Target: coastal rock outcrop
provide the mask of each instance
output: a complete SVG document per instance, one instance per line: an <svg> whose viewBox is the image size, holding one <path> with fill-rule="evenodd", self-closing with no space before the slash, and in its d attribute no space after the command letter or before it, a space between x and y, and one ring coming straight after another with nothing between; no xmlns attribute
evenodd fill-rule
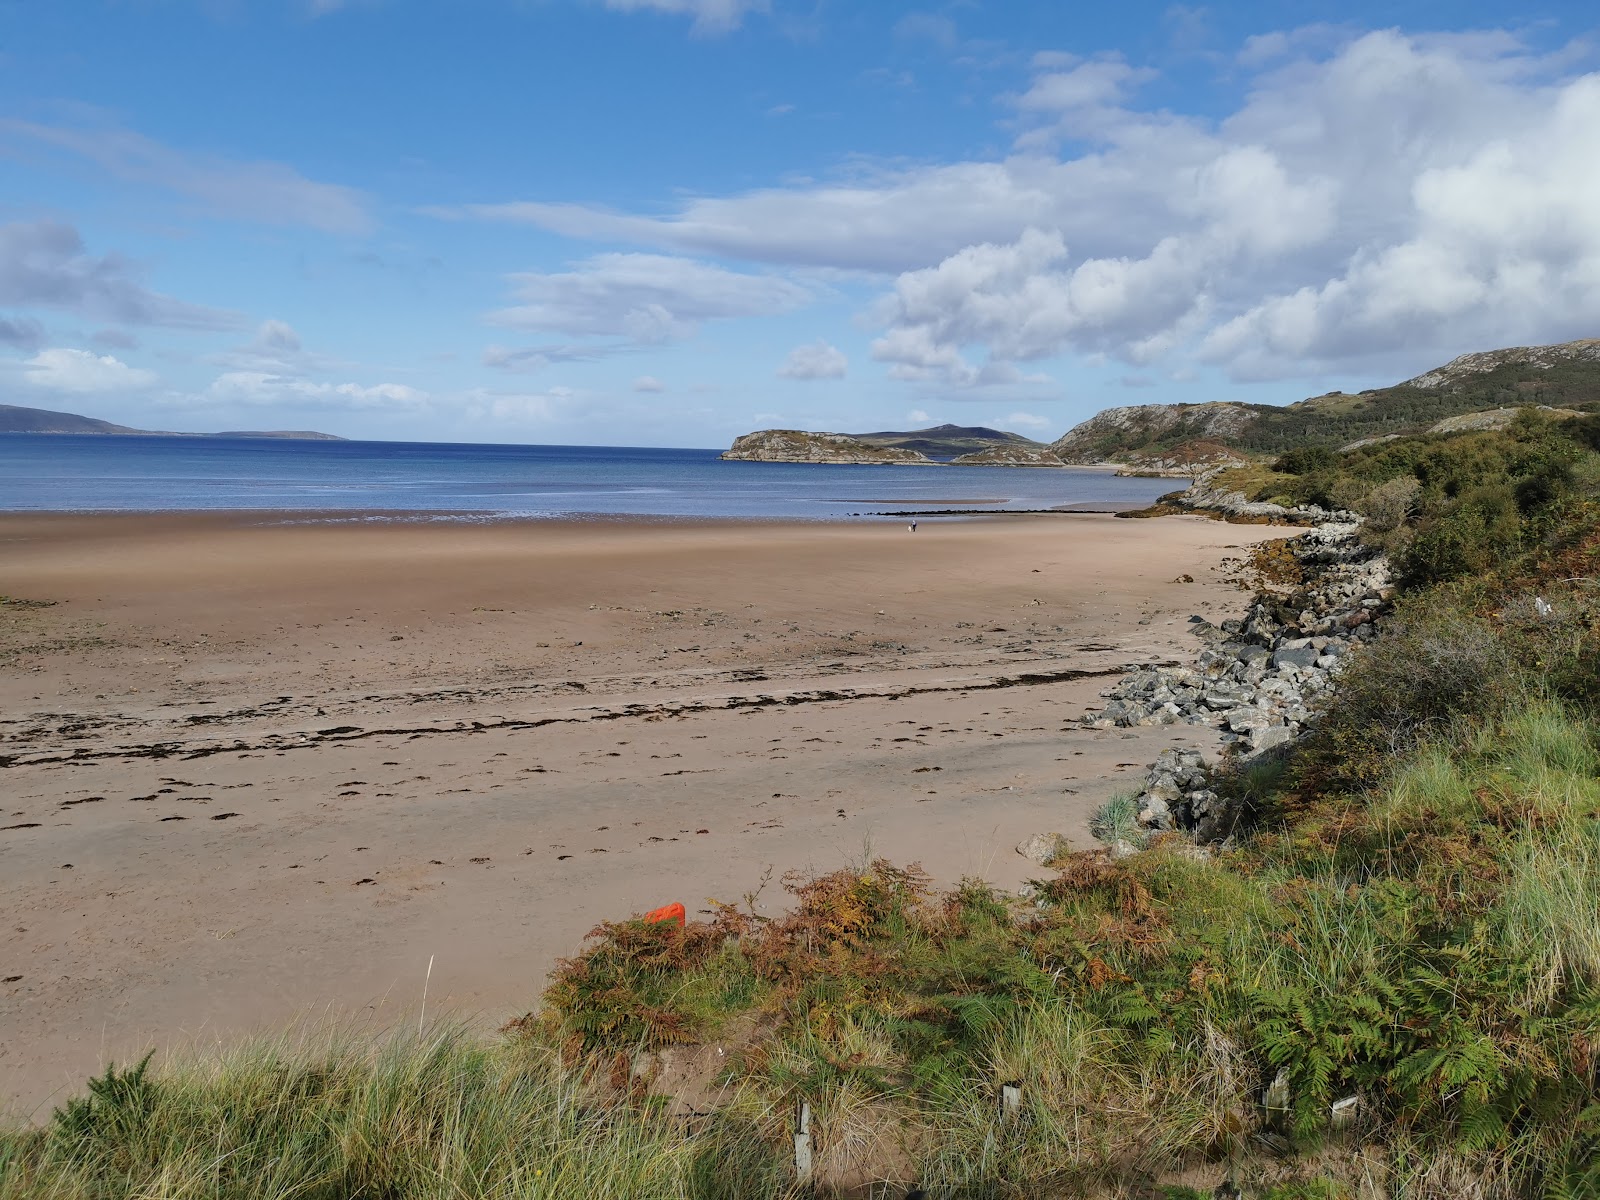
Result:
<svg viewBox="0 0 1600 1200"><path fill-rule="evenodd" d="M1156 453L1177 443L1238 437L1256 418L1256 407L1230 402L1218 402L1202 404L1163 404L1109 408L1074 427L1049 447L1068 464L1089 464L1108 461L1127 462L1131 456L1148 447Z"/></svg>
<svg viewBox="0 0 1600 1200"><path fill-rule="evenodd" d="M1144 669L1131 673L1101 694L1109 701L1103 710L1082 719L1091 728L1201 723L1219 729L1228 755L1237 762L1265 755L1291 743L1313 722L1317 699L1332 686L1352 648L1376 636L1374 621L1386 611L1393 592L1389 563L1359 540L1360 520L1352 514L1258 504L1201 485L1177 499L1184 508L1220 505L1228 512L1318 521L1309 531L1285 544L1297 580L1283 595L1260 593L1243 616L1214 624L1197 615L1190 618L1193 632L1203 644L1194 665ZM1166 751L1149 770L1136 801L1139 824L1148 830L1185 832L1201 843L1217 840L1229 834L1238 816L1211 785L1208 768L1197 751Z"/></svg>
<svg viewBox="0 0 1600 1200"><path fill-rule="evenodd" d="M719 456L725 460L834 464L845 465L933 465L933 460L912 449L873 446L844 434L775 429L754 432L736 438L731 448Z"/></svg>
<svg viewBox="0 0 1600 1200"><path fill-rule="evenodd" d="M1125 455L1123 464L1115 473L1121 476L1191 478L1231 467L1244 465L1247 460L1219 442L1201 439L1183 443L1162 451Z"/></svg>

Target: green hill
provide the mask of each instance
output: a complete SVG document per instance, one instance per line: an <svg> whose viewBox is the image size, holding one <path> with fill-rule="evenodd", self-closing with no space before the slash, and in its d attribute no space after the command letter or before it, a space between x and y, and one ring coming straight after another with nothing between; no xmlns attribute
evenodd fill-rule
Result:
<svg viewBox="0 0 1600 1200"><path fill-rule="evenodd" d="M1600 404L1600 338L1550 346L1513 348L1463 355L1444 366L1396 385L1352 394L1333 392L1285 406L1224 402L1194 405L1155 405L1107 409L1072 429L1051 447L1068 462L1127 461L1156 455L1198 438L1216 441L1240 450L1265 454L1308 445L1335 448L1363 439L1427 431L1442 420L1496 408L1540 405L1558 408L1587 408Z"/></svg>
<svg viewBox="0 0 1600 1200"><path fill-rule="evenodd" d="M1000 446L1043 447L1041 443L1014 433L983 427L964 427L947 423L925 429L910 431L887 431L850 435L856 440L873 446L913 450L933 458L951 458Z"/></svg>

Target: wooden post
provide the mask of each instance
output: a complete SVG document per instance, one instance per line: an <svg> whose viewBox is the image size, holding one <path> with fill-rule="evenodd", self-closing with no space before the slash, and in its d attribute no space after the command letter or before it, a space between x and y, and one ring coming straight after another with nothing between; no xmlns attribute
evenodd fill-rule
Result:
<svg viewBox="0 0 1600 1200"><path fill-rule="evenodd" d="M809 1103L803 1100L799 1103L794 1138L795 1167L797 1182L803 1185L810 1185L812 1178L812 1147L810 1127L811 1113Z"/></svg>
<svg viewBox="0 0 1600 1200"><path fill-rule="evenodd" d="M1001 1114L1002 1122L1008 1124L1017 1120L1021 1114L1022 1091L1020 1082L1002 1083L1001 1090Z"/></svg>

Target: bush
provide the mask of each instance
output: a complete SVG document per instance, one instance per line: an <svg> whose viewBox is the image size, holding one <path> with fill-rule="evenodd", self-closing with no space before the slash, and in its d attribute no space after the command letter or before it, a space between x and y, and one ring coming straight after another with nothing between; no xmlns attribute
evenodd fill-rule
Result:
<svg viewBox="0 0 1600 1200"><path fill-rule="evenodd" d="M1367 784L1388 772L1396 757L1412 749L1427 733L1440 731L1457 717L1488 714L1499 709L1520 686L1510 647L1492 622L1436 594L1402 606L1387 622L1380 637L1351 657L1309 743L1299 769L1319 787Z"/></svg>
<svg viewBox="0 0 1600 1200"><path fill-rule="evenodd" d="M1294 449L1280 456L1272 465L1273 471L1299 476L1327 470L1335 466L1339 460L1335 452L1325 447L1314 446Z"/></svg>

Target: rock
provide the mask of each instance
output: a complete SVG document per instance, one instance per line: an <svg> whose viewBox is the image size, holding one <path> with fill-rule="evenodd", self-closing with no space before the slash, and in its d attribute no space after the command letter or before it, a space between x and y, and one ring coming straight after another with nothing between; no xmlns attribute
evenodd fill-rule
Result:
<svg viewBox="0 0 1600 1200"><path fill-rule="evenodd" d="M1272 655L1272 665L1279 668L1287 666L1302 668L1314 666L1318 655L1316 650L1308 645L1297 647L1289 647L1277 650Z"/></svg>
<svg viewBox="0 0 1600 1200"><path fill-rule="evenodd" d="M1247 734L1273 723L1271 717L1254 707L1246 707L1230 713L1227 718L1228 728L1234 732Z"/></svg>
<svg viewBox="0 0 1600 1200"><path fill-rule="evenodd" d="M1250 744L1252 755L1261 754L1293 740L1293 733L1287 725L1270 725L1251 731Z"/></svg>
<svg viewBox="0 0 1600 1200"><path fill-rule="evenodd" d="M1169 804L1183 797L1183 792L1172 775L1160 773L1147 783L1143 797L1148 801L1157 801Z"/></svg>
<svg viewBox="0 0 1600 1200"><path fill-rule="evenodd" d="M1058 833L1040 833L1027 838L1016 847L1016 853L1041 866L1049 866L1053 860L1071 848L1066 838Z"/></svg>
<svg viewBox="0 0 1600 1200"><path fill-rule="evenodd" d="M1175 827L1170 806L1161 799L1149 798L1141 806L1138 815L1139 824L1145 828L1171 832Z"/></svg>

